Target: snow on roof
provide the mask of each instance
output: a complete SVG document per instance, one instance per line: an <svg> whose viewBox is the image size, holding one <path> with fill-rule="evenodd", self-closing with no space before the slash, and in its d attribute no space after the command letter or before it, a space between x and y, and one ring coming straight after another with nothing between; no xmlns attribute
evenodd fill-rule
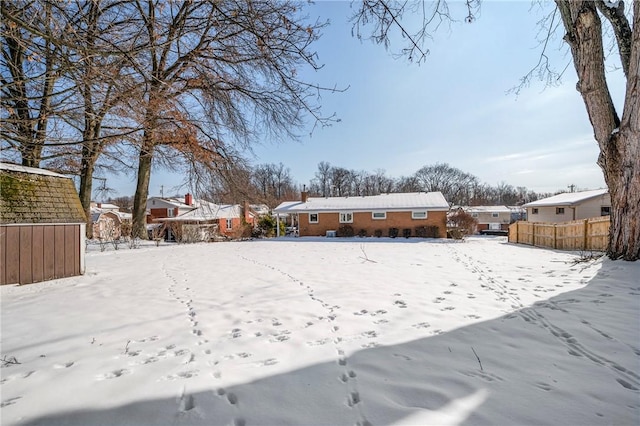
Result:
<svg viewBox="0 0 640 426"><path fill-rule="evenodd" d="M98 208L107 209L119 209L120 207L114 204L108 203L97 203L101 206Z"/></svg>
<svg viewBox="0 0 640 426"><path fill-rule="evenodd" d="M184 202L184 200L173 198L155 197L152 197L148 198L147 203L152 200L158 200L162 202L166 203L175 207L182 208L194 208L197 206L193 205L189 205Z"/></svg>
<svg viewBox="0 0 640 426"><path fill-rule="evenodd" d="M278 213L293 212L316 211L332 211L343 210L360 211L383 210L399 210L424 209L445 211L449 211L449 206L442 193L438 192L421 193L394 193L371 196L335 197L309 197L305 203L300 201L292 202L282 202L274 211Z"/></svg>
<svg viewBox="0 0 640 426"><path fill-rule="evenodd" d="M172 221L176 222L185 221L208 221L220 219L224 219L237 218L241 216L241 206L236 204L232 205L228 204L224 204L220 205L202 200L197 200L195 209L175 217L156 219L159 221Z"/></svg>
<svg viewBox="0 0 640 426"><path fill-rule="evenodd" d="M555 206L568 206L575 205L590 199L608 194L608 189L598 189L594 190L560 194L522 205L524 207L532 207Z"/></svg>
<svg viewBox="0 0 640 426"><path fill-rule="evenodd" d="M464 210L468 212L479 213L511 213L512 209L503 205L498 206L474 206L464 207Z"/></svg>
<svg viewBox="0 0 640 426"><path fill-rule="evenodd" d="M0 169L9 171L27 173L43 175L70 179L70 177L44 169L28 167L20 165L8 163L0 163Z"/></svg>

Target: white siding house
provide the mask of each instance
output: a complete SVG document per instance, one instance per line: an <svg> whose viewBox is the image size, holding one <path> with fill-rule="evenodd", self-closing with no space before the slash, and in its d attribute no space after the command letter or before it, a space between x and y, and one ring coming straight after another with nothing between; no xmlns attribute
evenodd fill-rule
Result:
<svg viewBox="0 0 640 426"><path fill-rule="evenodd" d="M523 206L527 211L527 220L531 222L562 222L589 218L609 215L611 203L609 194L607 189L599 189L597 190L586 191L571 193L565 193L528 203Z"/></svg>

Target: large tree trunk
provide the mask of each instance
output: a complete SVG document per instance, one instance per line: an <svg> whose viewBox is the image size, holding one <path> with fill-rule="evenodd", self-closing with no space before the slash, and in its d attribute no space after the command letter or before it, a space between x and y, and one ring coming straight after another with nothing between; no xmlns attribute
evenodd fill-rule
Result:
<svg viewBox="0 0 640 426"><path fill-rule="evenodd" d="M146 228L146 204L151 173L154 146L152 142L150 134L145 134L144 138L145 142L142 147L139 156L139 160L136 191L134 197L134 201L132 215L132 237L136 238L148 239Z"/></svg>
<svg viewBox="0 0 640 426"><path fill-rule="evenodd" d="M625 102L622 120L618 117L607 85L604 60L602 25L595 2L589 1L576 1L556 0L566 31L565 41L570 45L574 63L578 77L577 89L583 98L600 152L598 163L602 169L611 197L611 222L608 255L613 259L637 260L640 256L640 101L638 96L640 28L640 2L634 2L634 22L632 35Z"/></svg>
<svg viewBox="0 0 640 426"><path fill-rule="evenodd" d="M95 163L92 159L88 148L83 147L82 152L81 167L79 191L79 197L87 218L86 237L90 239L93 237L93 230L90 207L91 206L92 184L93 175Z"/></svg>
<svg viewBox="0 0 640 426"><path fill-rule="evenodd" d="M611 258L622 258L628 260L638 260L640 256L640 2L636 1L634 5L634 19L631 46L631 52L628 70L625 103L619 131L611 136L614 141L610 146L610 152L602 156L603 161L599 163L605 172L605 176L612 197L612 205L609 254ZM608 157L616 157L617 153L617 157L611 170L606 170L609 165Z"/></svg>

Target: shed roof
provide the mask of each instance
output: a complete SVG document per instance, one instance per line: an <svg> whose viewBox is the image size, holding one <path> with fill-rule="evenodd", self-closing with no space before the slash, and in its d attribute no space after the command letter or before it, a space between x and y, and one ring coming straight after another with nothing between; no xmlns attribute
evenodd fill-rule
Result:
<svg viewBox="0 0 640 426"><path fill-rule="evenodd" d="M0 224L56 223L83 223L87 221L72 179L60 174L46 170L5 163L0 163Z"/></svg>
<svg viewBox="0 0 640 426"><path fill-rule="evenodd" d="M557 195L532 202L523 205L523 207L533 207L556 206L570 206L579 204L590 199L605 195L608 193L608 189L599 189L595 190L577 192L557 194Z"/></svg>
<svg viewBox="0 0 640 426"><path fill-rule="evenodd" d="M427 209L433 211L449 211L449 206L441 192L421 192L417 193L393 193L370 196L338 197L309 197L306 202L299 201L297 202L282 202L274 211L278 213L297 212L336 211L340 210L363 211L383 210L388 211L401 211L421 209Z"/></svg>

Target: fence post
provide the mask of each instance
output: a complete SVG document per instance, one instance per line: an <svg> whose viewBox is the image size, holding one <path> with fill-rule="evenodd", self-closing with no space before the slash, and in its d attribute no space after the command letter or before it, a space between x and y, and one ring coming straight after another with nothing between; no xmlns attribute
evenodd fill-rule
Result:
<svg viewBox="0 0 640 426"><path fill-rule="evenodd" d="M587 251L588 241L588 219L585 219L584 222L584 233L583 250Z"/></svg>
<svg viewBox="0 0 640 426"><path fill-rule="evenodd" d="M536 244L536 224L534 221L532 228L532 244L535 248Z"/></svg>
<svg viewBox="0 0 640 426"><path fill-rule="evenodd" d="M557 224L553 224L553 248L556 249L557 249Z"/></svg>

